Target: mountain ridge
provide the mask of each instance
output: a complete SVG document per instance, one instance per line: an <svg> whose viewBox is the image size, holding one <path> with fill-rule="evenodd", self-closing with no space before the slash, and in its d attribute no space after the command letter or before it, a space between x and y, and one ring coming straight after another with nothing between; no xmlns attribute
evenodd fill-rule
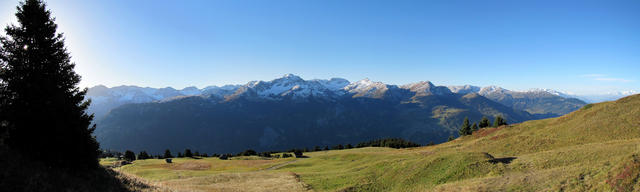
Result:
<svg viewBox="0 0 640 192"><path fill-rule="evenodd" d="M456 93L463 94L477 92L484 96L497 92L507 91L511 94L515 93L524 94L523 92L512 91L496 86L479 87L470 85L458 86L437 86L429 81L423 81L401 85L395 85L376 82L366 78L358 81L352 82L342 78L320 79L305 80L298 76L290 74L268 81L251 81L243 85L208 86L201 89L192 86L179 90L170 87L162 88L156 88L132 86L118 86L110 88L101 85L90 88L87 94L87 98L92 100L92 104L89 108L89 113L95 113L96 119L101 119L112 109L124 104L154 102L160 101L174 97L178 97L204 95L232 99L242 95L253 95L255 99L276 99L289 96L296 98L315 97L326 97L326 99L335 99L346 94L355 93L354 97L364 97L377 98L384 97L386 92L390 90L406 89L410 92L415 92L415 96L434 94L447 94ZM558 95L562 93L549 89L540 89L536 92L545 92L562 97L567 95ZM548 116L561 115L569 111L566 110L549 114L545 111L539 112ZM515 108L521 110L523 108Z"/></svg>

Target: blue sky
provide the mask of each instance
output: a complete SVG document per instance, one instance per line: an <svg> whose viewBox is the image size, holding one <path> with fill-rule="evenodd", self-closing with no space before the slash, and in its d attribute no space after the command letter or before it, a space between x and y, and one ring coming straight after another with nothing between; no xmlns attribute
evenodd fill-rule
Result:
<svg viewBox="0 0 640 192"><path fill-rule="evenodd" d="M322 0L194 1L111 0L106 1L51 0L46 2L57 19L59 31L65 33L67 45L77 65L76 71L84 77L81 86L108 85L131 85L181 88L193 85L201 88L208 85L243 84L251 80L271 80L289 72L307 79L341 77L354 81L366 78L391 84L403 84L427 79L438 85L496 85L515 90L524 90L532 88L548 88L582 94L633 90L640 91L640 1L571 0L551 1L402 1ZM16 0L0 0L0 25L14 22Z"/></svg>

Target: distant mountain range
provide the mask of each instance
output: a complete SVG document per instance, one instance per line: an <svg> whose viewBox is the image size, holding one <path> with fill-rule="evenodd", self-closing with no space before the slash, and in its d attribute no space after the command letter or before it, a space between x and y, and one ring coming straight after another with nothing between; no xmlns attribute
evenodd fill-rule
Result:
<svg viewBox="0 0 640 192"><path fill-rule="evenodd" d="M640 93L640 92L635 91L632 90L628 91L610 92L599 94L590 94L580 95L570 94L566 94L562 97L571 97L580 99L589 103L595 103L607 101L611 101L619 99L627 96L634 95Z"/></svg>
<svg viewBox="0 0 640 192"><path fill-rule="evenodd" d="M201 89L190 87L180 90L169 88L160 89L123 86L110 88L98 86L89 89L87 95L92 101L89 111L95 113L98 127L95 133L103 148L119 150L147 150L158 154L165 149L179 150L190 148L210 153L235 152L250 148L257 150L285 149L295 147L312 147L316 145L328 145L352 143L383 137L400 137L425 144L429 142L442 142L452 135L456 135L459 124L467 116L474 122L486 116L491 118L498 115L506 117L510 124L527 120L559 116L575 110L587 104L579 99L564 97L550 90L534 90L523 92L510 91L499 87L453 86L437 86L428 81L396 86L372 81L368 79L352 82L339 78L324 80L305 80L297 76L289 74L270 81L252 81L244 85L211 86Z"/></svg>
<svg viewBox="0 0 640 192"><path fill-rule="evenodd" d="M553 117L563 115L573 111L586 104L585 102L580 100L550 89L536 89L520 92L507 90L500 87L490 86L481 88L479 87L468 85L463 86L449 86L449 89L456 93L466 94L467 93L477 93L487 98L517 110L525 111L540 117Z"/></svg>

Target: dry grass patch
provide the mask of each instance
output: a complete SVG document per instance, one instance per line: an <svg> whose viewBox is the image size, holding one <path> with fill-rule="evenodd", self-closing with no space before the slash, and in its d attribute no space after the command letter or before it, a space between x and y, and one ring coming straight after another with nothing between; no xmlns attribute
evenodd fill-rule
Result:
<svg viewBox="0 0 640 192"><path fill-rule="evenodd" d="M271 172L262 171L258 172L230 173L225 173L207 176L184 179L180 179L165 181L161 183L162 186L176 191L254 191L258 192L262 191L266 192L285 191L308 191L310 190L308 186L301 182L296 174L289 172Z"/></svg>
<svg viewBox="0 0 640 192"><path fill-rule="evenodd" d="M209 162L195 161L188 161L186 162L185 162L177 164L168 164L164 165L166 166L170 169L177 170L207 170L211 168L211 164Z"/></svg>

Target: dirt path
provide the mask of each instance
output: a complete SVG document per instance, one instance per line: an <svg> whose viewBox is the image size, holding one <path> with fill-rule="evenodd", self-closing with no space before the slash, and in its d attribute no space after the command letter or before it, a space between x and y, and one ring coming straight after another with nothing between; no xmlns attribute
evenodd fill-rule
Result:
<svg viewBox="0 0 640 192"><path fill-rule="evenodd" d="M299 159L291 161L289 161L281 164L275 165L271 167L261 170L259 171L275 170L281 168L285 166L299 161Z"/></svg>

